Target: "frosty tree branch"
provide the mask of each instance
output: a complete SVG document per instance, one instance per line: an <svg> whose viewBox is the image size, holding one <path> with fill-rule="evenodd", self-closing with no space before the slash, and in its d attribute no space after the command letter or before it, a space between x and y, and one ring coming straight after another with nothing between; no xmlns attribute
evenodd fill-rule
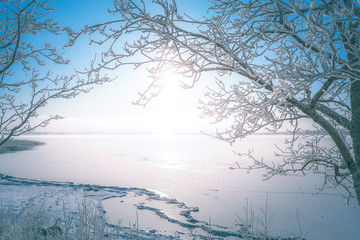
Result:
<svg viewBox="0 0 360 240"><path fill-rule="evenodd" d="M50 6L49 1L35 0L17 0L13 1L2 1L0 4L0 30L1 34L0 39L0 146L13 137L32 131L39 127L44 127L52 120L60 119L61 117L56 115L48 117L44 119L37 119L38 116L37 111L46 105L50 100L62 98L68 99L74 97L80 93L88 92L93 85L102 83L111 80L104 76L102 77L98 74L94 73L86 76L86 79L77 74L72 76L54 76L47 69L47 65L59 65L68 64L69 60L64 59L61 52L55 47L48 43L43 43L43 46L39 47L34 46L32 42L24 40L41 32L48 32L53 36L61 34L62 30L58 26L52 19L46 16L53 10Z"/></svg>
<svg viewBox="0 0 360 240"><path fill-rule="evenodd" d="M245 1L237 0L232 1L212 0L208 15L198 20L181 12L175 1L153 0L153 10L149 11L144 1L132 1L114 0L114 7L108 12L114 15L115 21L86 27L77 33L68 28L70 45L82 34L89 34L90 42L96 44L110 43L109 49L104 52L96 70L113 69L126 64L133 64L135 68L147 64L152 81L147 89L141 93L137 104L144 105L159 93L163 83L159 80L162 74L169 68L184 76L183 87L193 87L204 72L211 71L218 73L217 88L210 91L207 95L207 101L202 101L203 116L213 118L215 122L230 121L229 127L218 133L217 137L231 143L241 138L265 128L275 132L288 122L294 127L293 136L304 134L315 143L305 146L297 143L295 136L289 142L291 155L284 159L284 164L272 166L262 161L255 161L256 166L267 169L269 176L297 171L305 172L310 171L323 174L325 185L333 187L339 185L345 187L349 193L355 193L360 204L360 73L359 69L360 57L360 6L358 1L346 0L341 1L325 0L313 1L293 0L289 1L275 0L262 1L254 0ZM320 129L319 134L323 136L329 136L334 142L333 154L326 156L321 154L328 148L320 144L323 138L317 137L310 132L299 131L300 119L309 119ZM239 75L238 82L226 82L220 77L226 74ZM134 35L134 40L125 42L123 37Z"/></svg>

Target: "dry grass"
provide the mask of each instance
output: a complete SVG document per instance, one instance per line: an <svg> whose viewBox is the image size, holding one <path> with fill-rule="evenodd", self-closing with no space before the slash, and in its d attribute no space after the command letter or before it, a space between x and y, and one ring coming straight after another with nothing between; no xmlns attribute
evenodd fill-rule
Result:
<svg viewBox="0 0 360 240"><path fill-rule="evenodd" d="M68 240L72 239L83 240L122 239L118 237L112 228L106 226L106 219L104 215L93 203L89 203L84 199L79 206L78 214L71 214L64 211L62 216L53 216L45 210L43 204L35 204L33 199L31 199L21 206L20 210L15 211L10 207L0 207L0 240L33 240L45 240L49 239L54 240Z"/></svg>

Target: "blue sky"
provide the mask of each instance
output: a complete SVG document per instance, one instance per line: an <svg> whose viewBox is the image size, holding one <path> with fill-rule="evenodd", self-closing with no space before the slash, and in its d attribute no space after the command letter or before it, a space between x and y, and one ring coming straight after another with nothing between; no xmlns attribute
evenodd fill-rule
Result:
<svg viewBox="0 0 360 240"><path fill-rule="evenodd" d="M197 108L199 99L205 92L205 84L203 80L194 89L184 90L177 86L176 80L167 86L159 97L155 99L145 108L133 105L132 101L136 100L139 91L145 90L149 81L145 70L135 70L130 66L117 69L108 74L118 77L114 82L95 87L90 93L81 95L71 100L58 100L51 102L43 109L39 111L40 119L49 115L58 114L66 117L65 119L52 122L47 128L37 130L48 132L104 132L108 133L131 132L139 133L144 132L170 133L177 132L193 132L197 133L201 130L209 131L209 120L199 120L200 112ZM56 9L50 16L58 22L61 27L70 26L75 30L79 30L84 24L90 25L105 21L113 18L105 10L113 5L111 0L92 1L78 0L74 1L58 0L53 4ZM69 66L57 66L52 71L56 74L71 74L74 68L80 70L89 65L95 54L99 55L102 49L94 46L89 46L87 38L83 36L72 48L66 48L64 56L72 61ZM209 4L207 0L196 1L182 0L178 2L178 9L196 17L200 17L205 14ZM56 44L61 48L67 40L65 33L63 36L52 37L47 39L48 35L41 36L51 43ZM215 78L211 74L202 78Z"/></svg>
<svg viewBox="0 0 360 240"><path fill-rule="evenodd" d="M200 80L193 89L187 90L182 89L178 86L179 76L167 76L171 81L163 90L159 97L151 101L146 108L133 105L132 102L138 100L138 92L144 91L148 86L150 80L145 68L134 70L132 66L126 66L107 72L110 76L118 78L113 82L96 87L90 93L81 95L71 100L53 100L44 108L40 110L38 119L42 120L51 115L57 114L65 117L65 119L54 121L44 129L37 129L41 132L75 132L82 133L86 132L103 133L176 133L180 132L185 133L214 132L218 126L221 130L227 125L210 125L210 119L199 119L201 113L198 109L199 98L204 100L204 95L207 91L206 86L210 86L215 83L216 72L203 74ZM70 26L74 31L78 31L85 25L91 25L115 19L112 15L107 13L107 9L112 7L112 0L54 0L53 5L56 10L50 13L49 17L58 22L61 28ZM72 75L75 69L80 71L89 66L95 55L99 56L105 49L89 44L88 38L84 36L79 38L75 45L65 49L64 57L70 59L71 63L67 66L60 66L48 65L45 71L49 69L56 75ZM208 0L177 0L178 10L189 15L196 19L201 19L206 13L210 4ZM67 37L65 33L59 36L52 36L45 33L28 38L37 44L46 41L62 49L67 41ZM220 76L224 81L236 83L241 80L241 76L233 74L232 76ZM152 12L157 10L152 7L151 0L145 0ZM132 36L126 35L123 42L132 40Z"/></svg>

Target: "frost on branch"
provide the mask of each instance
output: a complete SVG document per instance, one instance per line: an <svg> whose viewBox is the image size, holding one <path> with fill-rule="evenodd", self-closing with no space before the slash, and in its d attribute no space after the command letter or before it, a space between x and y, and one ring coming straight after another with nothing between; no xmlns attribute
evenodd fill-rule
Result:
<svg viewBox="0 0 360 240"><path fill-rule="evenodd" d="M67 99L72 98L80 93L89 91L92 85L101 83L111 80L106 77L94 74L91 74L85 78L79 75L69 76L55 76L48 70L47 65L57 65L68 64L69 60L63 58L62 53L58 49L47 42L42 42L42 45L38 44L34 45L34 41L28 40L40 33L48 32L53 37L63 32L58 26L47 14L54 9L50 5L51 1L31 0L16 0L14 1L4 1L0 2L0 146L12 137L33 131L39 127L44 127L52 120L62 119L60 116L54 115L42 120L38 119L35 123L30 120L38 118L37 111L48 103L52 99L64 98ZM53 40L50 36L49 41Z"/></svg>
<svg viewBox="0 0 360 240"><path fill-rule="evenodd" d="M216 86L206 96L199 107L203 109L203 117L210 117L215 123L226 122L229 126L217 133L217 137L231 143L252 133L262 130L277 131L288 122L292 133L289 151L296 154L295 141L304 120L312 122L321 129L320 134L329 136L335 147L331 150L335 155L319 158L310 164L304 159L313 159L309 151L302 152L303 162L297 167L305 172L317 166L332 170L327 171L325 179L332 174L333 182L346 187L350 192L354 191L360 204L360 56L360 5L358 1L344 0L305 1L301 0L234 1L212 0L207 16L194 18L187 15L175 1L155 0L151 2L115 0L113 6L108 12L113 15L114 20L92 26L87 26L78 33L69 30L70 44L83 34L89 34L90 42L94 44L108 44L109 48L103 52L99 69L114 69L123 65L133 65L136 69L147 65L150 79L149 87L140 94L137 104L145 105L162 90L157 81L161 73L170 68L177 73L183 74L183 87L193 87L204 72L215 72L218 76ZM261 166L276 174L283 174L282 165L273 167L265 164ZM226 82L222 76L231 74L236 81ZM317 139L308 131L301 131L310 138ZM352 180L352 190L344 182ZM287 163L291 164L292 159L300 157L288 157ZM343 172L347 179L340 178Z"/></svg>

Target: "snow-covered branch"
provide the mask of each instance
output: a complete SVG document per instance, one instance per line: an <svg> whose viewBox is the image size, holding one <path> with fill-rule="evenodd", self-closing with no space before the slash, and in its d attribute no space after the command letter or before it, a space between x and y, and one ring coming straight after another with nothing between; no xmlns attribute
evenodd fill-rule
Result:
<svg viewBox="0 0 360 240"><path fill-rule="evenodd" d="M276 132L288 121L295 130L301 123L303 118L310 119L323 130L322 134L330 136L340 157L338 158L346 167L352 177L353 186L360 203L360 119L360 74L359 70L360 54L360 22L359 18L360 8L359 2L350 0L336 1L329 0L313 1L294 0L290 1L276 0L261 1L255 0L244 1L240 0L229 1L213 0L207 15L197 19L184 13L175 1L153 0L151 9L146 1L135 1L115 0L113 8L109 11L114 17L114 21L88 26L77 33L69 29L69 44L73 43L82 34L89 33L90 43L101 44L107 42L110 46L104 53L96 71L103 69L113 69L130 63L136 67L147 65L151 80L148 88L140 94L137 104L145 105L154 97L158 95L161 88L159 81L161 74L170 68L183 76L184 87L193 87L204 72L213 71L219 76L217 86L208 93L200 106L203 110L203 117L211 117L215 123L226 122L228 127L219 132L217 137L231 143L261 129L266 129ZM299 169L306 170L314 163L334 169L339 169L339 164L328 164L331 160L322 158L309 162L303 162ZM222 78L226 73L238 77L237 82L227 82Z"/></svg>
<svg viewBox="0 0 360 240"><path fill-rule="evenodd" d="M53 10L50 1L35 0L4 1L0 2L0 30L1 34L0 39L0 146L13 137L32 131L39 127L44 127L52 120L61 119L61 116L53 115L43 119L37 119L38 116L37 111L45 106L50 100L62 98L68 99L89 91L93 85L100 84L111 80L105 76L100 76L100 74L92 73L85 78L76 74L69 76L55 76L48 70L47 65L53 64L58 65L68 64L69 60L63 58L62 52L46 41L41 45L30 40L32 36L46 32L55 37L63 32L54 21L47 16ZM51 36L47 41L52 41Z"/></svg>

